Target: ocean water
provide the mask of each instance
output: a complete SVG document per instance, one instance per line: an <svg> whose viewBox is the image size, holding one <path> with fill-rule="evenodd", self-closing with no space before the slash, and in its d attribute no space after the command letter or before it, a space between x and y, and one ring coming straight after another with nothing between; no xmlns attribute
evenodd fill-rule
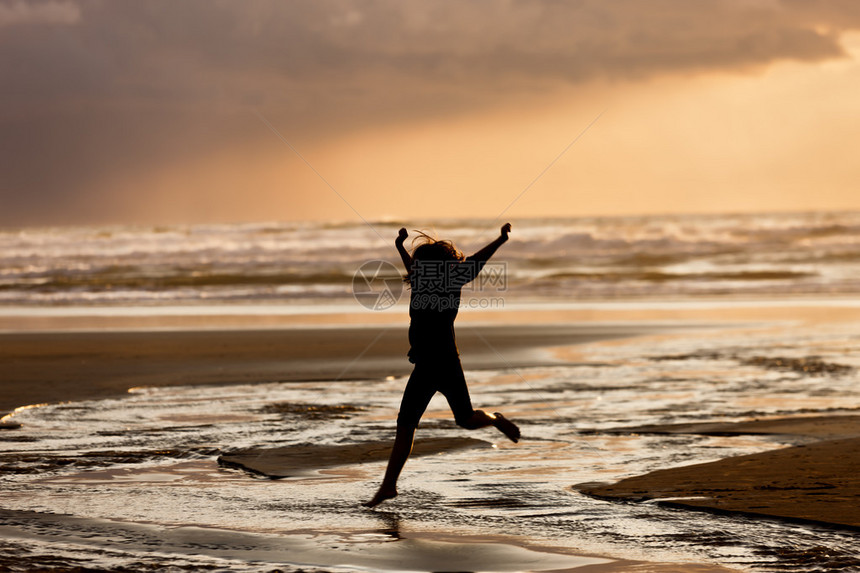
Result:
<svg viewBox="0 0 860 573"><path fill-rule="evenodd" d="M497 236L499 225L485 219L424 222L276 223L152 227L59 228L0 230L0 305L55 305L233 303L258 302L285 304L352 302L355 275L367 261L385 260L398 267L400 261L392 242L401 226L453 240L469 255ZM511 300L585 300L636 297L671 297L788 294L855 294L860 292L860 213L783 214L546 219L515 220L511 239L493 259L501 265L504 281L493 286L491 295Z"/></svg>

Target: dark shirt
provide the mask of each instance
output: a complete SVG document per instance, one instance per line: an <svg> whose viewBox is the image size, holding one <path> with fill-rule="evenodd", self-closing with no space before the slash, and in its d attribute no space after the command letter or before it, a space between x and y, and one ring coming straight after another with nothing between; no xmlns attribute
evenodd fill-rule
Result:
<svg viewBox="0 0 860 573"><path fill-rule="evenodd" d="M454 325L461 299L461 289L478 275L487 260L476 260L474 256L461 261L414 261L409 278L411 290L409 339L410 345L409 360L414 363L436 360L456 359L459 355L455 340Z"/></svg>

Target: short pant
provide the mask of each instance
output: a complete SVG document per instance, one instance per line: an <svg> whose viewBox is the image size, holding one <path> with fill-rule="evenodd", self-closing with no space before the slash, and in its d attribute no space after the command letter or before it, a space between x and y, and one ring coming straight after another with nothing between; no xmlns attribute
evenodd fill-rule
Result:
<svg viewBox="0 0 860 573"><path fill-rule="evenodd" d="M405 388L397 421L398 426L416 428L428 404L437 391L442 393L446 398L457 423L461 424L470 419L474 412L463 371L458 356L447 359L415 363L416 364Z"/></svg>

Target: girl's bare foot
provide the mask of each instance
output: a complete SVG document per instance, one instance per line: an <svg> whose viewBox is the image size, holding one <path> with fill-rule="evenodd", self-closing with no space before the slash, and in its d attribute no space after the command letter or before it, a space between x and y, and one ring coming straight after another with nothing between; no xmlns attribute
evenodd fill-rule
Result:
<svg viewBox="0 0 860 573"><path fill-rule="evenodd" d="M393 488L391 489L386 489L380 488L374 497L369 501L362 504L366 507L371 508L376 506L389 499L391 499L397 496L397 490Z"/></svg>
<svg viewBox="0 0 860 573"><path fill-rule="evenodd" d="M517 425L512 422L499 413L494 413L495 420L493 425L515 443L517 443L521 435L520 431Z"/></svg>

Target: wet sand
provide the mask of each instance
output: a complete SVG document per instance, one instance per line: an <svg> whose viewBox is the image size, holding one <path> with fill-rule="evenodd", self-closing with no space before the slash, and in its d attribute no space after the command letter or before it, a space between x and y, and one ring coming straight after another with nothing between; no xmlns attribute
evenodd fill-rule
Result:
<svg viewBox="0 0 860 573"><path fill-rule="evenodd" d="M713 462L666 469L622 480L614 484L580 484L573 487L585 494L607 500L644 502L651 501L673 507L778 519L793 522L815 524L860 531L860 429L860 415L834 415L830 416L794 417L734 423L714 423L642 426L612 430L604 433L738 435L755 434L795 441L799 438L814 438L819 441L786 447L766 452L729 458Z"/></svg>
<svg viewBox="0 0 860 573"><path fill-rule="evenodd" d="M282 381L375 379L409 374L412 366L405 357L408 350L406 325L321 327L299 326L273 329L217 328L202 330L121 330L47 331L0 333L0 415L24 405L118 396L133 387L205 384L225 384ZM541 348L621 338L677 328L673 326L631 323L619 325L586 324L494 325L467 325L458 329L457 339L465 369L521 367L562 363Z"/></svg>
<svg viewBox="0 0 860 573"><path fill-rule="evenodd" d="M284 315L274 314L170 314L155 308L148 312L123 314L121 309L103 308L68 314L38 308L0 315L0 416L20 406L121 395L131 387L337 379L366 379L409 374L406 311ZM730 300L719 303L623 303L581 308L552 307L464 313L458 318L457 337L465 369L504 368L562 364L578 360L576 353L564 353L564 348L584 343L646 335L743 324L860 321L860 306L839 306L838 301L757 301L735 302Z"/></svg>
<svg viewBox="0 0 860 573"><path fill-rule="evenodd" d="M274 479L299 476L324 468L387 461L392 445L387 442L366 442L339 446L299 446L271 448L251 448L232 452L219 456L218 461L220 466L240 469L255 474ZM487 441L466 437L450 437L446 438L416 438L409 458L440 454L460 450L476 448L490 448L494 445Z"/></svg>
<svg viewBox="0 0 860 573"><path fill-rule="evenodd" d="M138 561L136 570L200 571L193 562L182 562L183 556L192 559L200 555L246 563L256 571L324 571L328 567L369 571L490 571L497 572L540 571L588 573L624 573L632 571L647 573L726 573L733 570L715 565L656 563L578 555L532 544L504 534L493 536L471 536L437 533L402 532L395 517L385 529L310 535L308 531L287 535L256 534L223 529L182 526L165 529L154 525L0 509L0 545L18 549L20 556L10 562L0 559L2 570L44 570L47 563L52 571L83 571L100 572L106 570L79 566L77 561L40 553L42 546L33 547L31 543L58 542L102 550L105 539L112 540L112 552L129 551L145 554L157 548L155 559ZM157 557L170 554L170 560Z"/></svg>
<svg viewBox="0 0 860 573"><path fill-rule="evenodd" d="M136 386L249 383L254 382L381 378L407 374L412 367L406 360L406 325L389 323L366 326L293 324L267 328L248 328L248 324L200 328L171 328L166 330L85 328L81 330L52 329L0 333L0 413L28 404L117 396ZM618 432L711 433L715 435L773 434L811 443L712 463L666 469L608 485L582 484L577 488L585 494L612 500L658 500L677 507L854 527L860 527L856 502L860 497L858 457L860 453L860 417L823 417L728 423L624 428ZM575 352L549 352L553 348L653 334L670 334L715 326L722 320L797 320L799 308L758 313L747 310L732 313L714 312L615 314L610 321L563 322L565 315L557 312L553 322L533 325L512 316L514 324L464 324L458 328L458 340L466 369L521 367L570 363L578 358ZM310 448L303 457L270 450L233 453L256 457L271 468L265 471L240 462L244 468L277 477L333 465L362 463L353 458L360 450L348 452ZM27 538L25 522L34 517L9 515L5 519L8 536ZM605 565L598 560L592 563L571 561L563 566L619 571L628 570L620 561ZM506 562L502 552L483 556L482 564ZM726 569L708 565L686 565L683 570L717 571ZM381 459L385 450L373 445L367 454ZM367 563L380 564L389 557L374 554ZM662 571L660 564L649 564L645 571ZM115 528L114 522L105 522L104 530ZM439 448L430 444L428 454ZM241 545L230 538L224 543ZM830 308L815 313L831 314Z"/></svg>

